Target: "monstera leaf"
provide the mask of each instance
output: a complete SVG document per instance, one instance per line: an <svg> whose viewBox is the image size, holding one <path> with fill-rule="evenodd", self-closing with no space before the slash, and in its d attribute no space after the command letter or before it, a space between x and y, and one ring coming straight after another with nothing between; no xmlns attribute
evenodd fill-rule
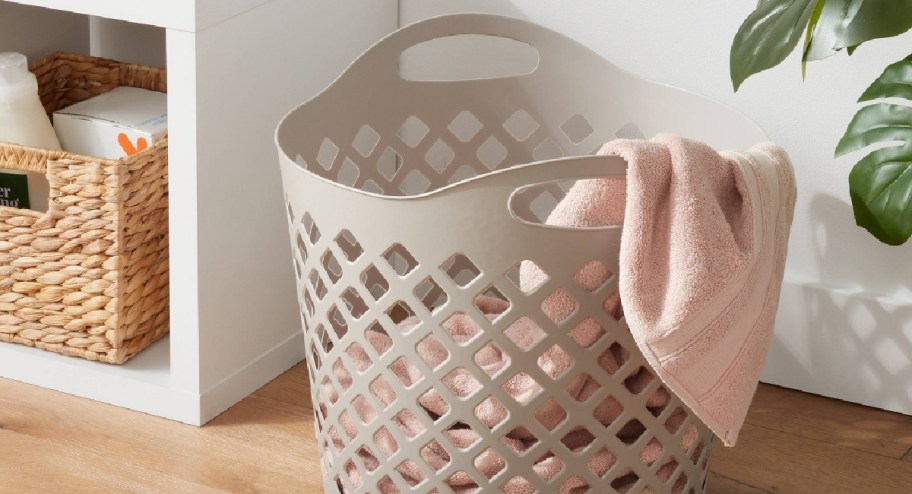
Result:
<svg viewBox="0 0 912 494"><path fill-rule="evenodd" d="M815 13L816 19L812 17L807 44L803 59L809 61L824 59L843 49L848 49L850 55L856 46L875 39L889 37L904 33L912 27L912 0L819 0Z"/></svg>
<svg viewBox="0 0 912 494"><path fill-rule="evenodd" d="M891 245L903 245L912 235L912 107L879 101L863 107L856 114L836 148L836 157L874 145L880 146L856 164L849 177L850 192L857 224L866 229L881 241ZM900 98L912 102L912 56L888 67L884 72L865 92L858 101L862 102L875 101L890 98Z"/></svg>
<svg viewBox="0 0 912 494"><path fill-rule="evenodd" d="M733 85L736 91L746 79L752 75L775 66L782 62L798 44L818 0L767 0L761 4L744 22L737 33L732 46L730 56L730 69Z"/></svg>

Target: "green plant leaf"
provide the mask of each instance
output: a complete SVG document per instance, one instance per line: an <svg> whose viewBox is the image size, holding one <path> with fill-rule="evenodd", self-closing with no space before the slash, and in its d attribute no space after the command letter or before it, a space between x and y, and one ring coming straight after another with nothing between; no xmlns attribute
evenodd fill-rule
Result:
<svg viewBox="0 0 912 494"><path fill-rule="evenodd" d="M850 194L857 224L866 229L882 242L892 245L899 245L907 241L912 235L912 107L899 104L876 102L859 109L836 148L836 157L872 146L879 146L856 164L849 176ZM891 65L871 85L860 98L861 102L876 101L888 98L901 98L912 103L912 56Z"/></svg>
<svg viewBox="0 0 912 494"><path fill-rule="evenodd" d="M857 224L866 229L882 242L891 245L902 245L912 236L912 146L907 145L902 147L880 149L868 155L855 166L849 176L850 194Z"/></svg>
<svg viewBox="0 0 912 494"><path fill-rule="evenodd" d="M730 56L730 74L736 92L743 82L752 75L773 67L782 62L797 45L802 35L817 1L813 0L767 0L759 5L755 11L751 13L738 30L732 45Z"/></svg>
<svg viewBox="0 0 912 494"><path fill-rule="evenodd" d="M896 36L912 28L912 0L824 0L825 3L813 34L813 39L805 54L805 60L812 61L824 59L846 48L850 55L858 45L875 39Z"/></svg>
<svg viewBox="0 0 912 494"><path fill-rule="evenodd" d="M804 47L802 53L802 80L806 80L808 55L817 25L821 17L825 2L824 0L817 0L816 5L809 19L809 22L806 30Z"/></svg>

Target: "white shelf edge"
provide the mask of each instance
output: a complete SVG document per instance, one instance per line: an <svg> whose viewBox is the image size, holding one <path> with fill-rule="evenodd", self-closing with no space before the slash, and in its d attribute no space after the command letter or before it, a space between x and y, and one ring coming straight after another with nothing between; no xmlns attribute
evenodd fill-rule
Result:
<svg viewBox="0 0 912 494"><path fill-rule="evenodd" d="M112 19L190 32L201 31L273 0L158 0L154 2L134 0L4 0L14 3Z"/></svg>
<svg viewBox="0 0 912 494"><path fill-rule="evenodd" d="M200 396L172 387L170 368L170 341L165 338L121 366L117 366L70 357L16 344L0 343L0 377L38 386L193 425L200 425Z"/></svg>

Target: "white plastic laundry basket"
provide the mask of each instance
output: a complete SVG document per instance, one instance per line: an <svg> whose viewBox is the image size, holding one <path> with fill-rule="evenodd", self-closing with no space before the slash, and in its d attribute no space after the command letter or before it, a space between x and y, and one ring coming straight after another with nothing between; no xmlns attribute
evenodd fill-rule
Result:
<svg viewBox="0 0 912 494"><path fill-rule="evenodd" d="M434 18L403 28L372 47L324 92L291 112L278 127L277 136L290 226L325 489L326 493L606 492L703 493L712 435L653 375L611 300L617 289L616 275L597 288L579 280L581 267L600 263L607 271L617 272L621 227L568 230L540 224L574 179L625 174L625 163L619 158L587 156L608 140L673 132L723 148L742 148L766 139L756 124L731 109L689 93L648 82L621 71L576 42L538 25L500 16L469 14ZM529 75L481 80L434 82L404 80L396 69L402 50L427 40L461 34L477 34L516 39L537 48L540 64ZM543 301L556 296L572 299L576 311L557 317L542 310ZM535 288L520 280L520 266L525 274L538 267L548 280ZM481 295L498 309L483 314L475 298ZM555 354L566 364L555 370ZM587 392L575 391L583 381Z"/></svg>

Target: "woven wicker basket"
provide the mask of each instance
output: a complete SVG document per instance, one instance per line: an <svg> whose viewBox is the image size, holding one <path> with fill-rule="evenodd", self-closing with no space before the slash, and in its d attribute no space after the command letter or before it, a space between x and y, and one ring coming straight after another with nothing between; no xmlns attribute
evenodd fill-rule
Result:
<svg viewBox="0 0 912 494"><path fill-rule="evenodd" d="M28 345L63 354L120 365L168 332L168 208L167 139L136 155L119 160L108 160L0 143L0 168L46 173L50 184L50 204L48 213L0 207L0 341ZM166 92L166 72L159 69L76 55L57 53L30 66L38 78L41 100L49 113L123 85Z"/></svg>

